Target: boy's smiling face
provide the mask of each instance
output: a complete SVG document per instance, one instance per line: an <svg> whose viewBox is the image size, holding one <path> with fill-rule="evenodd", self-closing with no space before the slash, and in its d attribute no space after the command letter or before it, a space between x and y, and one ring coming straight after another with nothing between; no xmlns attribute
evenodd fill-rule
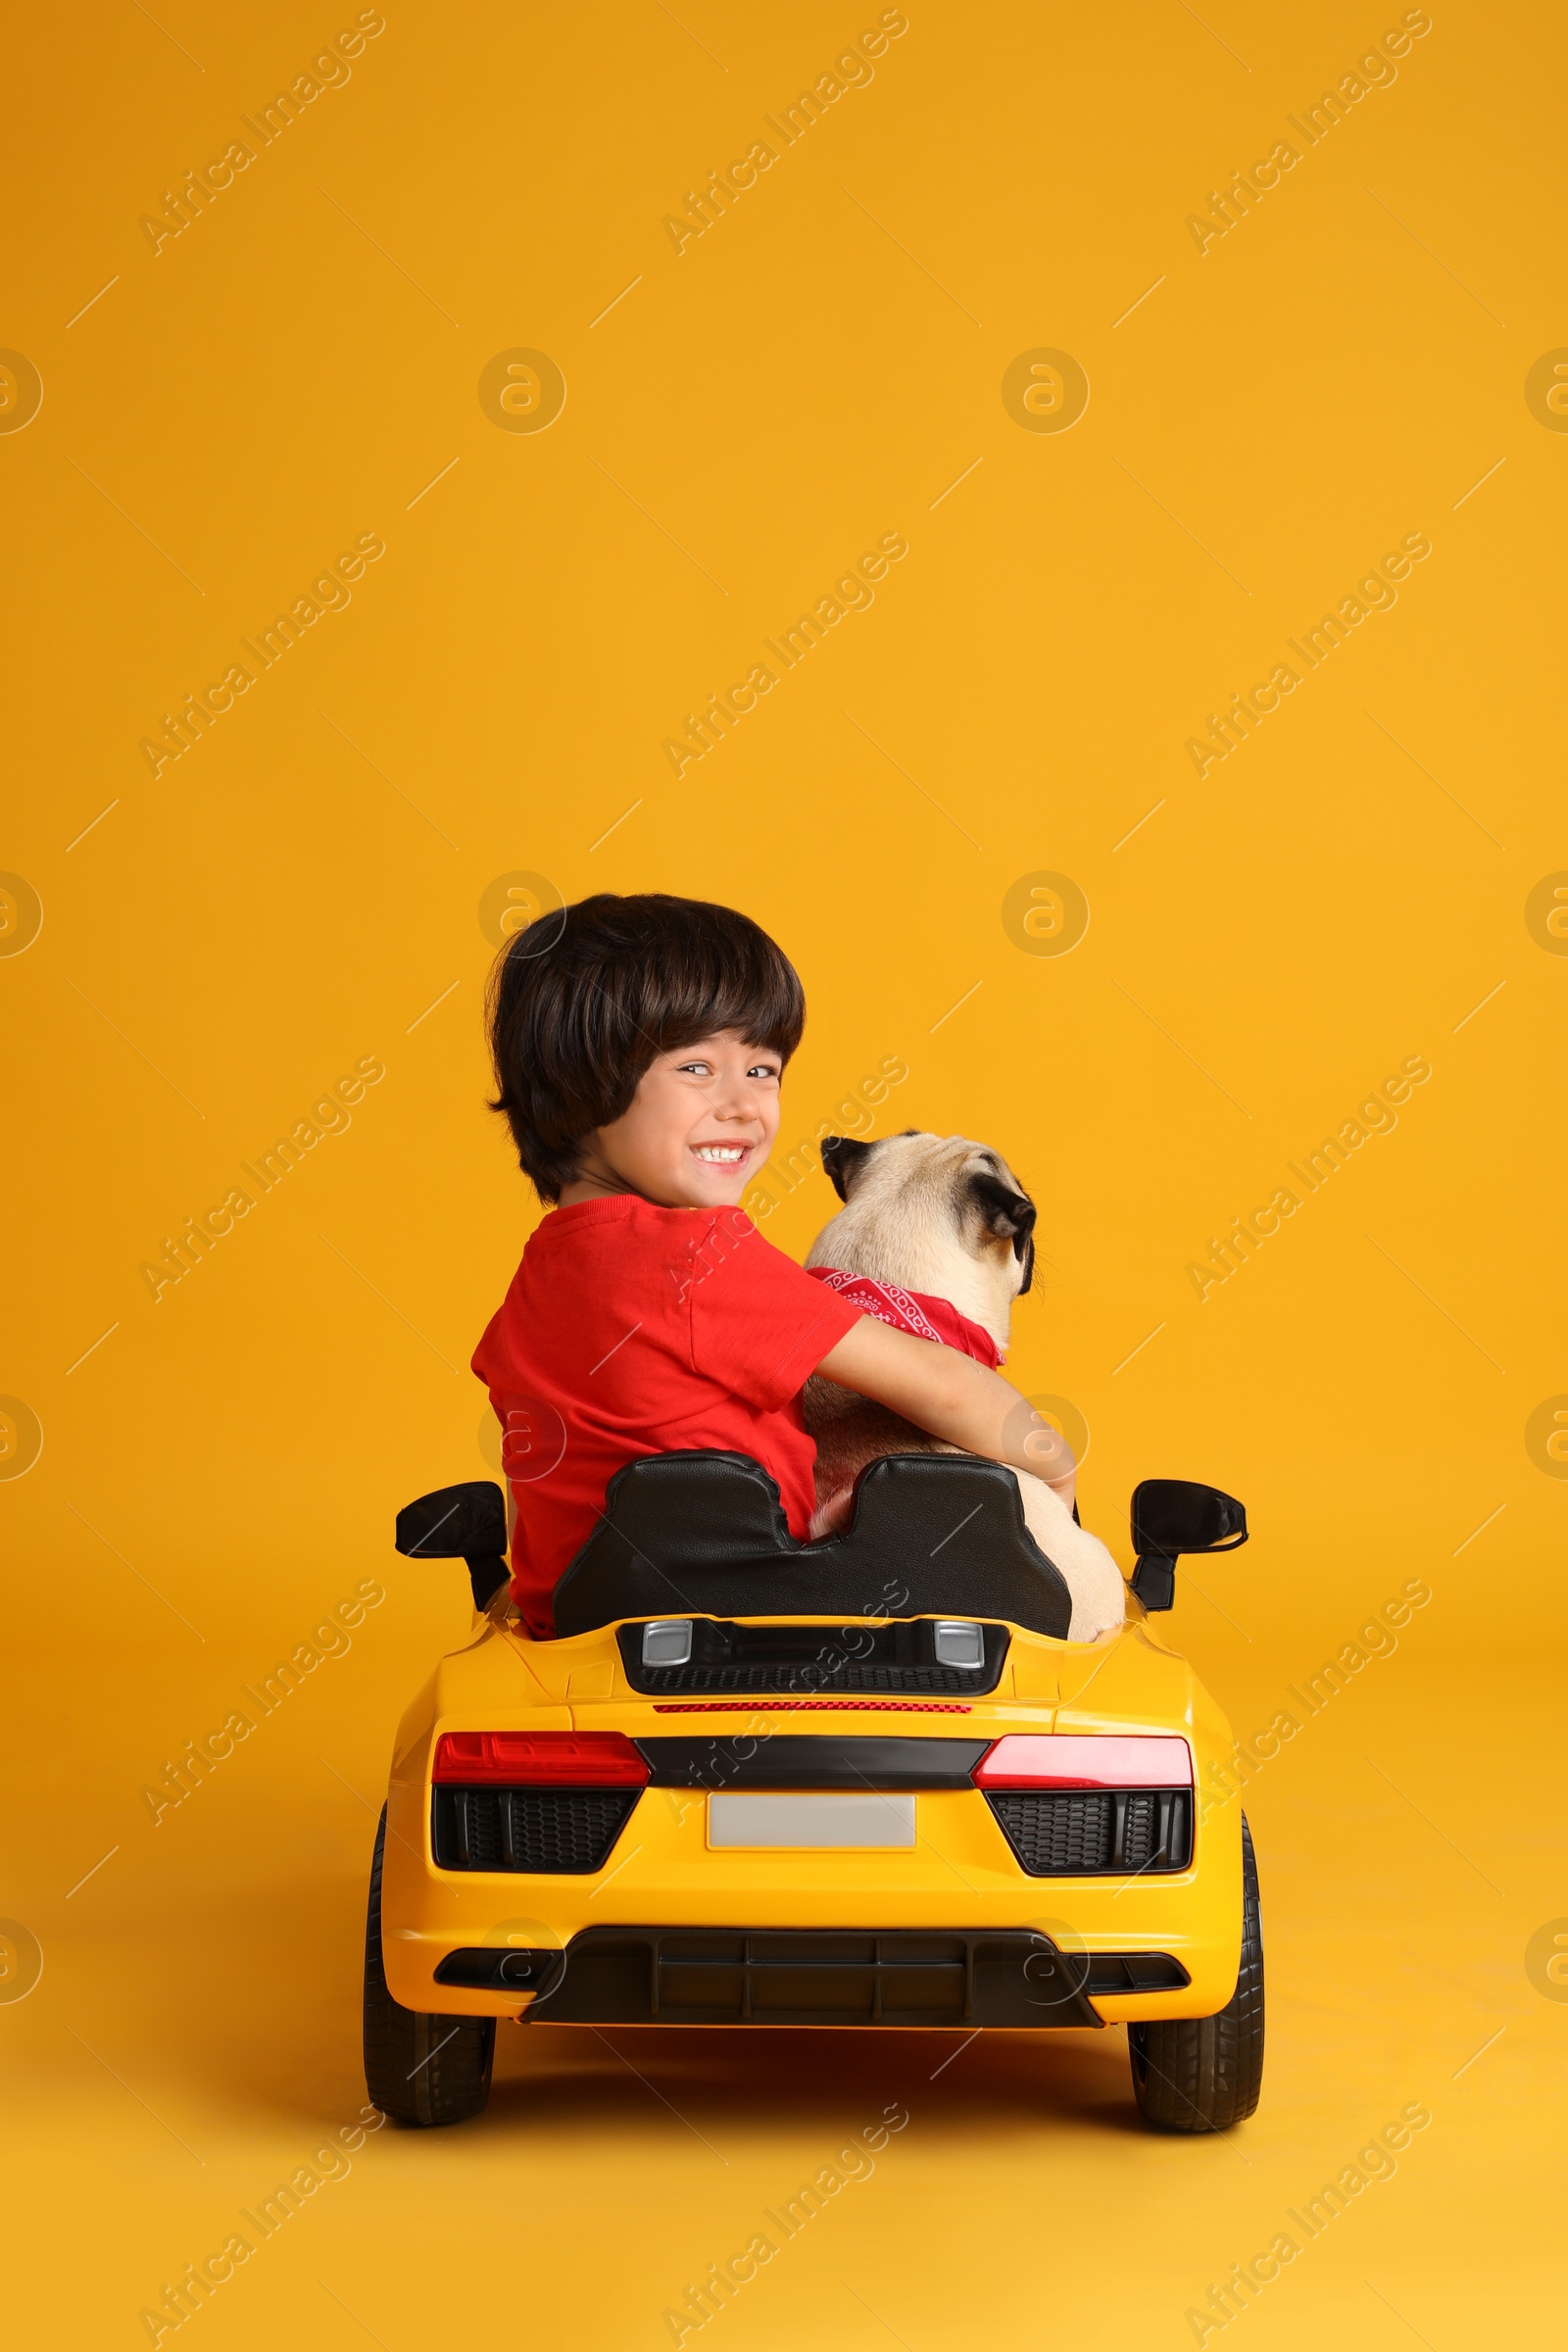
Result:
<svg viewBox="0 0 1568 2352"><path fill-rule="evenodd" d="M734 1204L767 1161L778 1129L783 1056L771 1048L757 1047L730 1030L657 1056L639 1084L633 1102L624 1115L584 1138L576 1179L561 1192L562 1206L628 1190L661 1206L706 1208Z"/></svg>

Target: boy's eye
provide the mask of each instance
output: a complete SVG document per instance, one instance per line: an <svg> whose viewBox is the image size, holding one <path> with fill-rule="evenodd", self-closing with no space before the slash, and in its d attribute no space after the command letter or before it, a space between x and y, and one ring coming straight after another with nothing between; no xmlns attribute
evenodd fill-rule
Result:
<svg viewBox="0 0 1568 2352"><path fill-rule="evenodd" d="M715 1066L702 1058L675 1065L676 1073L707 1079L716 1075ZM776 1084L781 1078L781 1069L776 1065L760 1063L752 1065L745 1074L754 1079L772 1079Z"/></svg>

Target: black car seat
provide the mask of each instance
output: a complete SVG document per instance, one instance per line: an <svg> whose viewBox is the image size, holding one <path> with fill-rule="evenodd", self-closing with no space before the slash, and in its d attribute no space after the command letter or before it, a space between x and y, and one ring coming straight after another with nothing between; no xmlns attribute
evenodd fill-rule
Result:
<svg viewBox="0 0 1568 2352"><path fill-rule="evenodd" d="M554 1609L557 1636L585 1634L616 1620L693 1614L726 1618L781 1615L882 1618L929 1615L1003 1619L1048 1637L1066 1639L1073 1605L1065 1580L1028 1534L1016 1477L1004 1465L961 1455L897 1455L873 1461L859 1477L851 1527L836 1538L802 1544L790 1535L776 1482L757 1461L736 1452L705 1450L660 1454L629 1463L611 1480L602 1520L555 1589Z"/></svg>

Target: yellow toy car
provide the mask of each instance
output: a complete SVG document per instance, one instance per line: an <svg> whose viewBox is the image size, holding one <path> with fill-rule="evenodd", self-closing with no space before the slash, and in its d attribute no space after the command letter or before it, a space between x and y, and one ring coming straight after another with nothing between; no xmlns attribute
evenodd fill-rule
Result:
<svg viewBox="0 0 1568 2352"><path fill-rule="evenodd" d="M958 2032L1128 2025L1136 2103L1149 2124L1189 2132L1225 2129L1256 2108L1263 2049L1262 1949L1251 1838L1234 1802L1199 1799L1232 1752L1229 1729L1185 1660L1158 1641L1149 1613L1171 1606L1175 1557L1247 1541L1243 1506L1209 1486L1147 1480L1133 1497L1134 1575L1124 1629L1094 1645L1069 1642L1066 1584L1027 1534L1012 1473L969 1456L887 1456L863 1472L849 1532L808 1545L790 1538L773 1480L739 1453L687 1452L637 1460L612 1479L601 1524L556 1589L556 1640L528 1640L508 1595L503 1495L486 1481L440 1490L399 1514L401 1552L466 1559L477 1615L469 1642L442 1661L402 1719L372 1868L366 1960L365 2054L370 2099L405 2125L455 2123L487 2103L497 2019L570 2025L865 2027Z"/></svg>

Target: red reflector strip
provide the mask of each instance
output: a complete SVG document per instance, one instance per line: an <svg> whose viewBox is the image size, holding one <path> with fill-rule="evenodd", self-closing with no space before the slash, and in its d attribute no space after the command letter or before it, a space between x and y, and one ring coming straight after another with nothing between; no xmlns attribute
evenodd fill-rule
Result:
<svg viewBox="0 0 1568 2352"><path fill-rule="evenodd" d="M650 1776L648 1764L630 1740L620 1733L471 1732L443 1734L437 1743L431 1778L436 1784L490 1784L582 1788L646 1786Z"/></svg>
<svg viewBox="0 0 1568 2352"><path fill-rule="evenodd" d="M1191 1750L1185 1739L1176 1737L1099 1735L1008 1735L995 1741L971 1776L978 1787L997 1788L1176 1788L1193 1786Z"/></svg>
<svg viewBox="0 0 1568 2352"><path fill-rule="evenodd" d="M912 1712L966 1715L973 1710L964 1703L915 1700L885 1700L858 1698L825 1699L769 1699L764 1694L753 1700L725 1701L663 1702L655 1704L655 1713L728 1712L762 1713L790 1711L855 1711Z"/></svg>

